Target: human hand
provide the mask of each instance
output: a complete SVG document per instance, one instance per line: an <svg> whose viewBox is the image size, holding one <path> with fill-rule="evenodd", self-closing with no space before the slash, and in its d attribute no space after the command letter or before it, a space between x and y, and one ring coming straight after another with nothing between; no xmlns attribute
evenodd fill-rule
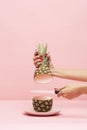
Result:
<svg viewBox="0 0 87 130"><path fill-rule="evenodd" d="M59 93L57 95L59 98L61 96L67 99L72 99L77 97L83 94L83 90L81 85L68 85L60 89Z"/></svg>
<svg viewBox="0 0 87 130"><path fill-rule="evenodd" d="M38 68L41 64L43 60L43 56L38 54L37 50L34 54L34 56L33 61L36 68ZM49 67L52 68L53 68L53 64L52 64L50 55L47 53L44 55L46 56L48 61L49 61Z"/></svg>
<svg viewBox="0 0 87 130"><path fill-rule="evenodd" d="M41 54L40 56L37 51L34 53L34 56L33 61L36 68L38 68L42 62L43 58Z"/></svg>

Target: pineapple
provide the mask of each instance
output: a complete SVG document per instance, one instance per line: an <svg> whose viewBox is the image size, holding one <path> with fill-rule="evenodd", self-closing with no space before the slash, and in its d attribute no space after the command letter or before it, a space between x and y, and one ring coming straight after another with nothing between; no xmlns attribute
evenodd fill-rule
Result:
<svg viewBox="0 0 87 130"><path fill-rule="evenodd" d="M39 54L40 56L41 54L43 59L41 65L40 64L39 68L36 69L34 75L35 82L36 81L40 83L45 83L50 81L52 77L51 78L51 73L49 65L50 64L49 61L46 56L47 50L47 43L46 45L42 44L39 44L37 47L38 54Z"/></svg>

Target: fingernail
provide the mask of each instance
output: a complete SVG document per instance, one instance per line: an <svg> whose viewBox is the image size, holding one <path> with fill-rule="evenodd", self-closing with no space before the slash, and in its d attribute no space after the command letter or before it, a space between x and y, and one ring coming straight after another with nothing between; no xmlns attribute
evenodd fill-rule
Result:
<svg viewBox="0 0 87 130"><path fill-rule="evenodd" d="M47 54L46 52L45 56L49 55Z"/></svg>
<svg viewBox="0 0 87 130"><path fill-rule="evenodd" d="M39 58L42 60L43 60L43 56L41 54Z"/></svg>
<svg viewBox="0 0 87 130"><path fill-rule="evenodd" d="M40 58L41 62L43 59L44 58Z"/></svg>

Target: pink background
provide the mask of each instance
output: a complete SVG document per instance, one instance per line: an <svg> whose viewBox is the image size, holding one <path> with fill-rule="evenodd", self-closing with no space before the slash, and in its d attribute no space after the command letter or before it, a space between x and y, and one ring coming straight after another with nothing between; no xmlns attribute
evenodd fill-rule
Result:
<svg viewBox="0 0 87 130"><path fill-rule="evenodd" d="M32 60L36 45L39 43L48 43L48 50L51 54L52 60L55 66L61 68L87 68L87 0L72 0L74 1L66 0L0 0L0 99L29 99L33 96L32 95L29 91L31 89L48 89L52 90L55 87L61 87L69 83L81 83L79 82L73 81L56 78L50 83L48 84L36 84L33 80L33 75L35 68L33 64L33 60ZM80 98L87 99L87 96L83 96Z"/></svg>

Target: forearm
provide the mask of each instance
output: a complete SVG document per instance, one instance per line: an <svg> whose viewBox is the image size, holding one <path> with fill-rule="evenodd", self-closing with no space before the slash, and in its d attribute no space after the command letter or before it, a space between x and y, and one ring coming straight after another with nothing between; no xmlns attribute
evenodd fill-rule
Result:
<svg viewBox="0 0 87 130"><path fill-rule="evenodd" d="M87 82L87 70L75 70L63 69L59 69L53 68L52 71L52 76L59 77L61 78L74 80L83 81Z"/></svg>

